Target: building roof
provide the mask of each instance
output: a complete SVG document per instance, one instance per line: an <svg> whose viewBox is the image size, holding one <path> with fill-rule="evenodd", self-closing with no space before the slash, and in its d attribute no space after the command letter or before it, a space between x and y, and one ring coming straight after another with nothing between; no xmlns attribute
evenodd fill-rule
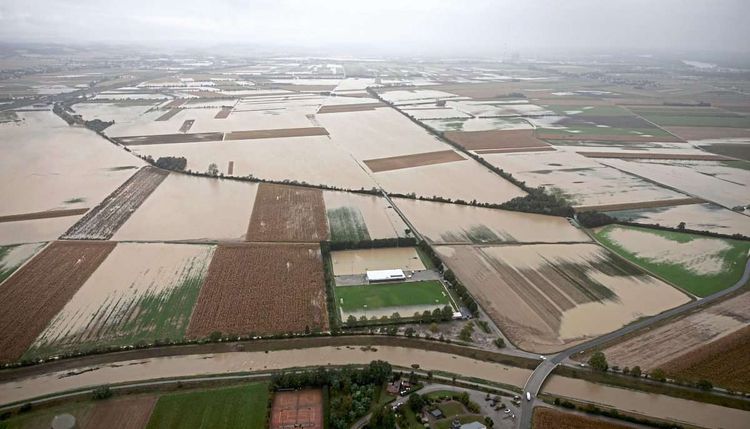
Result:
<svg viewBox="0 0 750 429"><path fill-rule="evenodd" d="M487 429L485 425L479 422L473 422L461 425L460 429Z"/></svg>
<svg viewBox="0 0 750 429"><path fill-rule="evenodd" d="M430 414L434 417L439 417L443 415L442 411L439 409L437 408L431 411L430 410Z"/></svg>
<svg viewBox="0 0 750 429"><path fill-rule="evenodd" d="M379 270L367 271L366 273L368 281L379 281L404 279L405 277L403 270L399 269L393 269L389 270Z"/></svg>

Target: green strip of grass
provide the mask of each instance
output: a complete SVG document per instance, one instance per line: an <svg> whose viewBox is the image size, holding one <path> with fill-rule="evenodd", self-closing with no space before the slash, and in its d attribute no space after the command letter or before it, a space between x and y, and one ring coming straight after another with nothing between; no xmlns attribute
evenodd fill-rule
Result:
<svg viewBox="0 0 750 429"><path fill-rule="evenodd" d="M344 286L335 288L339 306L346 312L363 310L365 305L370 309L404 306L433 305L437 308L451 304L446 291L439 281L422 281L420 282L412 282L389 284L378 284L354 286Z"/></svg>
<svg viewBox="0 0 750 429"><path fill-rule="evenodd" d="M713 238L693 234L671 231L657 230L637 227L610 225L595 232L597 239L604 245L619 255L697 296L704 297L727 288L735 284L742 277L750 248L750 242L736 240ZM674 263L658 262L638 256L611 239L609 235L616 228L634 230L656 235L665 238L678 244L688 243L696 239L719 240L729 244L729 248L718 255L723 259L725 269L720 273L713 275L699 275L692 271L678 261Z"/></svg>
<svg viewBox="0 0 750 429"><path fill-rule="evenodd" d="M268 400L268 383L254 383L243 386L164 395L158 401L146 428L152 429L161 428L236 428L240 427L253 428L265 427L266 421L266 411Z"/></svg>

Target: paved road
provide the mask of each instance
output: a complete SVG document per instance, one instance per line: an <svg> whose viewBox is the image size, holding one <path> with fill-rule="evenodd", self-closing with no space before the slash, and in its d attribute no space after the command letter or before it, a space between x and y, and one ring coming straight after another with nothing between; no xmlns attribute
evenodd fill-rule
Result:
<svg viewBox="0 0 750 429"><path fill-rule="evenodd" d="M750 278L750 260L748 260L743 275L740 280L731 287L704 298L696 300L646 319L643 319L612 332L565 350L555 355L550 356L537 367L529 378L524 388L524 397L527 391L532 395L532 401L523 400L521 412L521 429L531 429L531 423L532 411L536 397L549 374L560 364L577 353L600 346L613 340L666 319L688 312L698 307L703 306L720 299L740 289Z"/></svg>

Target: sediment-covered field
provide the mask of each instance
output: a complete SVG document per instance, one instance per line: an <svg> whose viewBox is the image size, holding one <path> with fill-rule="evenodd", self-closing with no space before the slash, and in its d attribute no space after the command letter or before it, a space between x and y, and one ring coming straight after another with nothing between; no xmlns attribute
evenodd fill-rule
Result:
<svg viewBox="0 0 750 429"><path fill-rule="evenodd" d="M214 246L184 244L142 243L119 243L116 247L48 325L25 354L29 358L50 356L58 353L90 350L102 347L133 345L142 342L150 343L156 340L179 340L183 337L214 250Z"/></svg>
<svg viewBox="0 0 750 429"><path fill-rule="evenodd" d="M401 218L383 197L379 196L344 192L324 191L323 196L325 203L329 229L329 236L331 241L357 241L371 239L393 238L406 236L407 227Z"/></svg>
<svg viewBox="0 0 750 429"><path fill-rule="evenodd" d="M324 202L321 190L317 189L263 183L259 185L247 232L246 241L308 242L319 242L326 239L328 229Z"/></svg>
<svg viewBox="0 0 750 429"><path fill-rule="evenodd" d="M540 148L547 149L550 147L548 143L535 137L533 130L491 130L493 131L455 132L444 132L445 138L463 147L468 150L486 150L491 149L495 150L516 149L533 149Z"/></svg>
<svg viewBox="0 0 750 429"><path fill-rule="evenodd" d="M512 342L522 349L543 352L555 351L616 329L645 315L652 315L688 301L688 297L674 288L649 276L593 244L540 244L516 246L437 246L436 250Z"/></svg>
<svg viewBox="0 0 750 429"><path fill-rule="evenodd" d="M684 221L686 229L700 231L708 231L728 235L740 234L750 237L750 217L741 214L710 203L690 204L658 208L648 208L608 212L609 216L631 222L649 225L659 225L676 228Z"/></svg>
<svg viewBox="0 0 750 429"><path fill-rule="evenodd" d="M0 362L7 362L17 360L53 318L65 305L114 248L117 243L109 242L54 242L37 255L34 259L21 268L0 287L0 331L4 332L0 339Z"/></svg>
<svg viewBox="0 0 750 429"><path fill-rule="evenodd" d="M67 239L94 239L107 240L126 222L131 215L151 194L168 175L166 171L150 166L142 168L97 206L83 217L61 237Z"/></svg>
<svg viewBox="0 0 750 429"><path fill-rule="evenodd" d="M353 275L364 274L368 271L376 270L399 269L406 271L420 271L426 269L419 256L416 248L410 247L401 247L397 248L386 248L364 249L337 251L331 252L331 258L334 275L338 276L343 275Z"/></svg>
<svg viewBox="0 0 750 429"><path fill-rule="evenodd" d="M457 243L478 243L547 242L554 243L591 241L585 233L571 225L567 219L561 217L515 212L503 210L416 200L396 198L394 202L420 234L424 235L428 241L436 244Z"/></svg>
<svg viewBox="0 0 750 429"><path fill-rule="evenodd" d="M318 245L278 244L249 244L219 245L216 250L190 322L187 335L193 338L207 336L216 331L228 334L261 334L295 332L303 332L307 330L327 330L328 324L326 307L325 286L321 253Z"/></svg>

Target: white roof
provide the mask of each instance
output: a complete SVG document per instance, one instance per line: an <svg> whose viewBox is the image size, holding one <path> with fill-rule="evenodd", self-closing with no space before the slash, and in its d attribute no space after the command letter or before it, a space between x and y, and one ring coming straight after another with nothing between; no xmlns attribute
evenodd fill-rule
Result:
<svg viewBox="0 0 750 429"><path fill-rule="evenodd" d="M369 281L376 280L401 279L405 278L403 270L399 269L393 269L389 270L375 270L366 272L367 278Z"/></svg>
<svg viewBox="0 0 750 429"><path fill-rule="evenodd" d="M477 422L472 422L465 424L461 425L461 429L486 429L486 427L484 424Z"/></svg>

